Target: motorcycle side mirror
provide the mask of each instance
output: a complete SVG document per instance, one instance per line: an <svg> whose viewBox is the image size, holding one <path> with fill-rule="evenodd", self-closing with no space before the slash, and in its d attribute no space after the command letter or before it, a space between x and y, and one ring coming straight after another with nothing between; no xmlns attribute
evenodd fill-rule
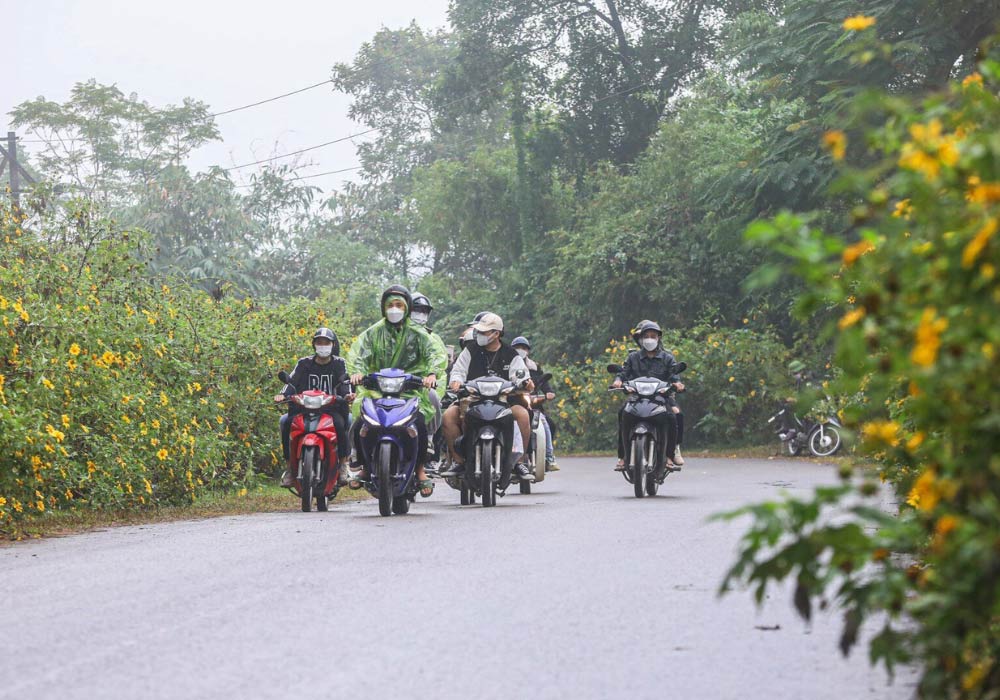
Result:
<svg viewBox="0 0 1000 700"><path fill-rule="evenodd" d="M550 381L553 377L554 376L550 373L544 373L540 379L540 383L544 383Z"/></svg>
<svg viewBox="0 0 1000 700"><path fill-rule="evenodd" d="M606 368L608 373L613 375L620 373L622 369L621 365L615 364L608 364Z"/></svg>
<svg viewBox="0 0 1000 700"><path fill-rule="evenodd" d="M675 365L675 369L677 373L681 373L685 371L687 369L687 365L685 362L681 361Z"/></svg>
<svg viewBox="0 0 1000 700"><path fill-rule="evenodd" d="M277 375L278 379L287 384L291 384L289 375L283 370L280 370Z"/></svg>

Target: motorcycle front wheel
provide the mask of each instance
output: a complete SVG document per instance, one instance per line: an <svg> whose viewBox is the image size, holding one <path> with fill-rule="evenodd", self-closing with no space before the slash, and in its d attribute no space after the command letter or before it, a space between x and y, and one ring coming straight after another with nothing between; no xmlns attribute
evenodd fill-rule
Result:
<svg viewBox="0 0 1000 700"><path fill-rule="evenodd" d="M631 465L633 469L632 481L634 488L634 496L641 499L644 495L645 473L645 467L648 437L647 435L633 437L632 444L632 456Z"/></svg>
<svg viewBox="0 0 1000 700"><path fill-rule="evenodd" d="M478 449L479 455L479 465L481 473L481 482L480 486L481 490L482 504L485 507L491 507L496 505L496 495L494 487L493 475L494 469L494 453L492 440L480 444Z"/></svg>
<svg viewBox="0 0 1000 700"><path fill-rule="evenodd" d="M317 468L317 459L318 455L315 446L304 450L301 459L301 474L299 481L301 508L302 512L310 512L311 510L313 491L313 476L316 472Z"/></svg>
<svg viewBox="0 0 1000 700"><path fill-rule="evenodd" d="M840 448L842 441L841 436L838 429L831 424L821 424L812 433L809 438L809 449L816 457L827 457L836 453Z"/></svg>
<svg viewBox="0 0 1000 700"><path fill-rule="evenodd" d="M376 460L376 473L378 481L377 493L379 504L379 511L381 516L388 516L392 515L393 497L393 482L391 474L391 467L393 452L393 445L387 442L380 444Z"/></svg>

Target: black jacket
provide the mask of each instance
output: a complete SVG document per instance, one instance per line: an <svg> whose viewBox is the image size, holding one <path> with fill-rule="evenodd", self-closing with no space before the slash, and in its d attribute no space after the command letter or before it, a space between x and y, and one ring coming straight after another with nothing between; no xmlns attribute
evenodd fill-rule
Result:
<svg viewBox="0 0 1000 700"><path fill-rule="evenodd" d="M290 383L286 384L282 392L286 397L309 390L316 389L341 398L350 392L350 385L337 383L346 375L346 366L344 360L338 356L332 356L329 363L322 365L317 362L314 355L300 358L289 377ZM334 412L346 410L347 403L339 400L323 412ZM293 403L288 403L288 412L294 414L304 410Z"/></svg>
<svg viewBox="0 0 1000 700"><path fill-rule="evenodd" d="M646 376L656 378L662 381L672 383L680 381L679 374L676 370L677 362L672 354L662 349L650 358L644 350L636 350L631 352L623 366L622 371L618 373L617 378L623 382Z"/></svg>

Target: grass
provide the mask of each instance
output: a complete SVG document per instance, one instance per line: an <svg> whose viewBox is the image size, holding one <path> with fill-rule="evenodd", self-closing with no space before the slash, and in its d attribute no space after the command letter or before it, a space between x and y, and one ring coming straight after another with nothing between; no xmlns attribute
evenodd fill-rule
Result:
<svg viewBox="0 0 1000 700"><path fill-rule="evenodd" d="M167 506L136 510L94 510L48 511L43 515L19 523L19 530L6 540L0 534L0 548L18 540L60 537L113 527L190 520L196 520L226 516L299 510L299 500L286 490L269 480L241 495L235 491L218 491L205 493L194 504L183 506ZM335 503L370 498L365 490L353 491L345 488L340 491Z"/></svg>

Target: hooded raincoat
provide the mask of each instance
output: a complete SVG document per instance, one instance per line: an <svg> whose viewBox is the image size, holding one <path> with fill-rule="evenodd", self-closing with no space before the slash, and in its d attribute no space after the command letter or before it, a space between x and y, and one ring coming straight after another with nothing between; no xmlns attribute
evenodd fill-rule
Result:
<svg viewBox="0 0 1000 700"><path fill-rule="evenodd" d="M397 328L384 319L377 322L364 331L351 346L346 359L349 374L367 374L387 368L397 368L412 374L422 376L434 374L439 378L444 378L447 362L447 355L442 343L434 341L425 328L406 318ZM419 397L421 413L429 426L436 410L431 405L426 388L405 395ZM351 408L356 419L359 415L363 397L379 396L378 392L358 388L358 398Z"/></svg>

